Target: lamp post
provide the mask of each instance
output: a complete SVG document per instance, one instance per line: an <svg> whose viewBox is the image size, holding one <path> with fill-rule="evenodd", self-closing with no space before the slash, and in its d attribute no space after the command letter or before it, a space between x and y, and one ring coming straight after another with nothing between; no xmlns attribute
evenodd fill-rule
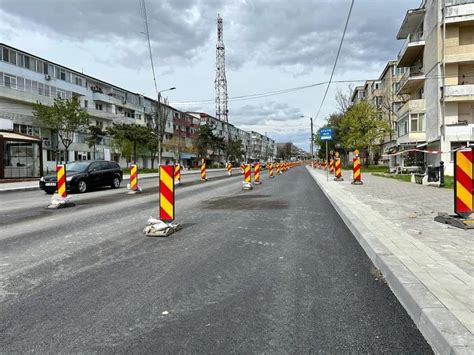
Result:
<svg viewBox="0 0 474 355"><path fill-rule="evenodd" d="M311 165L313 169L314 167L314 141L313 124L313 119L314 118L310 117L311 129L310 147L311 157ZM299 116L302 118L305 118L305 116L303 115Z"/></svg>
<svg viewBox="0 0 474 355"><path fill-rule="evenodd" d="M162 154L161 147L164 136L164 133L166 121L166 117L162 117L160 108L161 102L161 94L162 92L171 91L176 89L176 87L171 87L171 88L159 91L158 92L157 99L158 97L157 106L157 111L156 113L158 117L157 116L158 140L158 160L159 158L158 164L160 167L162 159ZM164 113L164 108L162 112Z"/></svg>

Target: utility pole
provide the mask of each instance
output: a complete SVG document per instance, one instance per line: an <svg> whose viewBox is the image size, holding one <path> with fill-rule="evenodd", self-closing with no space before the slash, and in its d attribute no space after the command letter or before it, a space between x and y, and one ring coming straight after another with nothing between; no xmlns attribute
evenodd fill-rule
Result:
<svg viewBox="0 0 474 355"><path fill-rule="evenodd" d="M311 154L311 161L312 159L311 165L313 169L314 167L314 142L313 125L313 119L314 118L310 117L311 127L311 140L310 144Z"/></svg>

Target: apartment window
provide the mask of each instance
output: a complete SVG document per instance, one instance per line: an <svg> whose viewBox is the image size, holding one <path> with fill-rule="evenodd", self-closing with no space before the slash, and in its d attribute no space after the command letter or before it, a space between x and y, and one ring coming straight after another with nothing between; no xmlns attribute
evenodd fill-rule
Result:
<svg viewBox="0 0 474 355"><path fill-rule="evenodd" d="M21 67L25 66L24 65L24 56L21 54L17 53L17 65Z"/></svg>
<svg viewBox="0 0 474 355"><path fill-rule="evenodd" d="M36 66L36 72L43 74L44 72L44 63L40 61L37 61Z"/></svg>
<svg viewBox="0 0 474 355"><path fill-rule="evenodd" d="M25 90L25 79L22 77L17 77L17 89L23 91Z"/></svg>
<svg viewBox="0 0 474 355"><path fill-rule="evenodd" d="M10 87L8 88L16 89L17 87L17 81L16 77L5 74L4 77L4 81L5 87Z"/></svg>
<svg viewBox="0 0 474 355"><path fill-rule="evenodd" d="M6 62L9 62L9 50L7 48L3 48L2 51L3 53L2 60Z"/></svg>
<svg viewBox="0 0 474 355"><path fill-rule="evenodd" d="M30 57L28 56L24 56L24 66L25 68L30 69Z"/></svg>
<svg viewBox="0 0 474 355"><path fill-rule="evenodd" d="M56 98L57 96L56 87L52 86L51 87L51 96L52 98Z"/></svg>
<svg viewBox="0 0 474 355"><path fill-rule="evenodd" d="M399 137L404 135L408 133L408 118L402 118L398 123L398 135Z"/></svg>
<svg viewBox="0 0 474 355"><path fill-rule="evenodd" d="M76 76L75 79L75 84L81 86L82 86L82 78Z"/></svg>
<svg viewBox="0 0 474 355"><path fill-rule="evenodd" d="M56 90L56 94L57 98L62 99L66 99L66 92L67 91L63 90L57 88Z"/></svg>
<svg viewBox="0 0 474 355"><path fill-rule="evenodd" d="M88 106L88 100L84 100L84 107L87 108Z"/></svg>
<svg viewBox="0 0 474 355"><path fill-rule="evenodd" d="M103 109L103 105L98 103L95 104L96 110L98 110L102 111Z"/></svg>
<svg viewBox="0 0 474 355"><path fill-rule="evenodd" d="M9 63L15 65L16 65L16 52L10 50L9 57Z"/></svg>
<svg viewBox="0 0 474 355"><path fill-rule="evenodd" d="M423 132L425 129L425 115L424 113L420 113L418 114L410 114L410 132Z"/></svg>
<svg viewBox="0 0 474 355"><path fill-rule="evenodd" d="M38 92L40 95L44 95L44 85L42 83L38 83Z"/></svg>
<svg viewBox="0 0 474 355"><path fill-rule="evenodd" d="M64 70L60 70L60 80L66 81L66 72Z"/></svg>
<svg viewBox="0 0 474 355"><path fill-rule="evenodd" d="M50 95L50 87L49 85L45 85L44 88L44 95L49 97Z"/></svg>

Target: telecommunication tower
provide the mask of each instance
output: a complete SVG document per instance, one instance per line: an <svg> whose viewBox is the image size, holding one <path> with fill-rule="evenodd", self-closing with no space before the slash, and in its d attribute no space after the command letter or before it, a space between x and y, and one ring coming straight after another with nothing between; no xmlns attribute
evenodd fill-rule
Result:
<svg viewBox="0 0 474 355"><path fill-rule="evenodd" d="M225 71L225 46L223 40L223 20L219 13L217 19L217 33L216 56L216 68L215 87L216 95L215 99L216 107L216 118L221 121L228 122L228 106L227 83Z"/></svg>

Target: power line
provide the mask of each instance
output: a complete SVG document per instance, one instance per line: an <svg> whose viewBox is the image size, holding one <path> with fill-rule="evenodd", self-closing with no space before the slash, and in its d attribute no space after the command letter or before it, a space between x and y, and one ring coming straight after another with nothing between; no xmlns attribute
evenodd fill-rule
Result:
<svg viewBox="0 0 474 355"><path fill-rule="evenodd" d="M153 58L150 39L148 23L147 16L145 0L138 0L139 2L140 12L142 17L144 21L144 30L147 41L152 72L156 94L158 96L159 92L158 91L155 72Z"/></svg>
<svg viewBox="0 0 474 355"><path fill-rule="evenodd" d="M329 81L327 86L320 106L315 118L315 120L317 120L326 98L336 67L343 43L347 29L354 3L354 0L351 0L351 4L350 7L346 21L342 36L337 53L335 60L330 77Z"/></svg>

